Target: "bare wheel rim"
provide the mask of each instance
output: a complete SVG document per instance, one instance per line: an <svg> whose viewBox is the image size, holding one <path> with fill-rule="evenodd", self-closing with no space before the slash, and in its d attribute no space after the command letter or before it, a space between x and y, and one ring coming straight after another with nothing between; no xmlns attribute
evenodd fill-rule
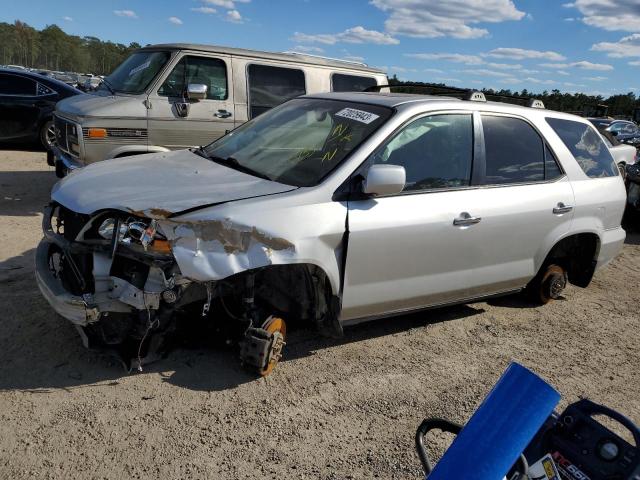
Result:
<svg viewBox="0 0 640 480"><path fill-rule="evenodd" d="M55 127L53 122L47 122L44 129L43 142L47 148L51 147L55 141L56 137Z"/></svg>

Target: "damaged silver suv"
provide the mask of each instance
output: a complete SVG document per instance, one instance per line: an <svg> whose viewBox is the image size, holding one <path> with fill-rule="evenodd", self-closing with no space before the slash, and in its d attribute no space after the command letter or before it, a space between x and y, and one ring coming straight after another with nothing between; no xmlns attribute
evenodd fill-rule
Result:
<svg viewBox="0 0 640 480"><path fill-rule="evenodd" d="M76 325L86 345L116 348L136 367L157 358L181 324L195 318L225 326L230 338L238 342L241 361L261 374L268 374L282 356L287 324L315 328L322 334L340 335L344 325L430 307L466 302L526 290L541 304L558 297L568 282L586 288L595 270L612 260L624 243L625 233L620 225L625 203L625 188L609 151L594 128L583 118L545 110L490 102L476 92L468 99L365 93L317 95L297 98L261 115L204 148L152 154L100 162L73 173L56 185L44 219L44 238L37 250L37 278L40 289L55 311Z"/></svg>

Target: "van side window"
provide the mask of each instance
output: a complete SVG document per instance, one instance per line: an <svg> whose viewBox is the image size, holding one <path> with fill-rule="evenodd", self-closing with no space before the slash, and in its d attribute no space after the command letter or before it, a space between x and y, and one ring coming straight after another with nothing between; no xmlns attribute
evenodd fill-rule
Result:
<svg viewBox="0 0 640 480"><path fill-rule="evenodd" d="M361 92L370 87L376 86L377 82L375 78L369 77L342 74L334 73L332 76L332 92Z"/></svg>
<svg viewBox="0 0 640 480"><path fill-rule="evenodd" d="M250 117L253 118L278 105L292 98L306 94L306 88L304 72L297 69L285 68L263 65L251 64L248 68L249 100Z"/></svg>
<svg viewBox="0 0 640 480"><path fill-rule="evenodd" d="M511 117L495 116L483 114L482 119L486 156L485 184L489 185L536 182L545 180L544 169L545 157L543 140L533 127L523 120Z"/></svg>
<svg viewBox="0 0 640 480"><path fill-rule="evenodd" d="M414 191L444 188L456 188L470 185L473 150L473 129L472 116L468 114L442 114L422 117L404 127L388 141L373 157L373 163L404 166L406 173L406 182L404 191Z"/></svg>
<svg viewBox="0 0 640 480"><path fill-rule="evenodd" d="M185 56L177 64L161 86L158 91L158 95L169 97L184 97L188 84L203 84L207 86L207 99L212 100L223 100L228 97L227 90L228 87L226 66L225 62L219 59L205 57Z"/></svg>
<svg viewBox="0 0 640 480"><path fill-rule="evenodd" d="M617 176L618 170L611 154L601 137L594 129L585 123L556 118L547 117L546 121L560 138L571 153L587 176L593 178Z"/></svg>

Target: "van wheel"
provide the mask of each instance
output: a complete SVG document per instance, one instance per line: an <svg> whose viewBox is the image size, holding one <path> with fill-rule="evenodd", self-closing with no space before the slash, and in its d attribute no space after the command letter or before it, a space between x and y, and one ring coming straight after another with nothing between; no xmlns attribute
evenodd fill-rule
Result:
<svg viewBox="0 0 640 480"><path fill-rule="evenodd" d="M565 269L555 264L550 264L542 269L531 282L527 287L530 298L537 303L544 305L553 300L560 298L562 291L566 288L567 282L567 273Z"/></svg>

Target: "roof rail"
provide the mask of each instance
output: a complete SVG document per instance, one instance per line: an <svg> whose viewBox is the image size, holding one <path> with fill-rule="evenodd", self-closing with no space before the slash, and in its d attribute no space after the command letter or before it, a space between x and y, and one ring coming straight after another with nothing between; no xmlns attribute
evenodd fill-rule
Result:
<svg viewBox="0 0 640 480"><path fill-rule="evenodd" d="M302 55L310 57L340 62L368 67L367 63L355 61L337 58L318 55L301 52L293 51L284 51L283 54L298 55Z"/></svg>
<svg viewBox="0 0 640 480"><path fill-rule="evenodd" d="M379 91L383 88L394 88L398 89L407 88L421 88L428 89L427 95L435 95L448 96L470 101L485 102L488 100L505 103L516 104L532 108L545 109L544 103L540 100L532 98L509 95L494 94L475 90L455 87L451 87L433 84L419 83L406 83L408 84L388 85L377 85L366 88L363 92L370 92Z"/></svg>

